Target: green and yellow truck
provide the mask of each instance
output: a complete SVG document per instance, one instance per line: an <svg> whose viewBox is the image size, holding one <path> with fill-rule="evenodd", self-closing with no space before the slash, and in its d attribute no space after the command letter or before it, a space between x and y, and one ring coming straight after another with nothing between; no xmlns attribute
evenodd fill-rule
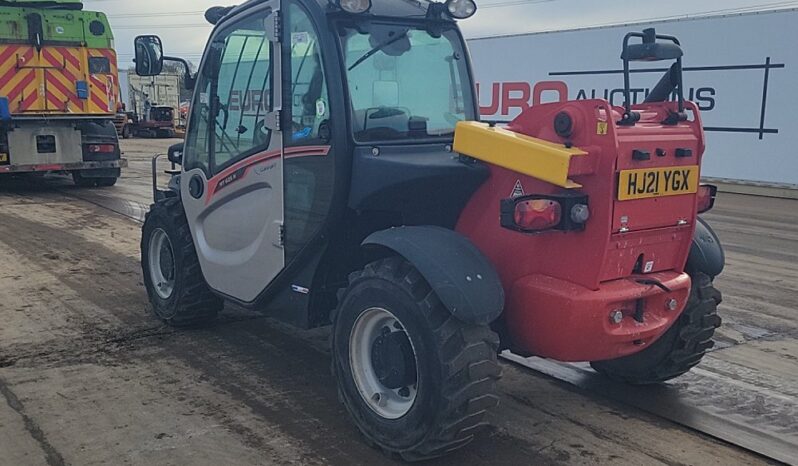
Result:
<svg viewBox="0 0 798 466"><path fill-rule="evenodd" d="M113 36L107 17L102 12L85 11L80 0L0 0L0 175L11 174L61 172L71 174L76 184L87 187L114 185L126 164L121 155L114 119L120 107L118 68Z"/></svg>

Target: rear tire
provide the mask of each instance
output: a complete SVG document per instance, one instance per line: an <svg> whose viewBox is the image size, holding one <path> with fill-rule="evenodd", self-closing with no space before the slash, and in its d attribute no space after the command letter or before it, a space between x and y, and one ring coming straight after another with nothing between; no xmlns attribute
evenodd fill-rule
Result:
<svg viewBox="0 0 798 466"><path fill-rule="evenodd" d="M713 286L712 278L700 272L691 272L692 288L686 308L675 324L658 340L642 352L618 359L590 363L595 370L611 378L627 383L640 385L664 382L680 376L688 372L702 360L708 350L714 346L713 336L715 331L721 324L721 319L717 313L717 307L722 301L721 293Z"/></svg>
<svg viewBox="0 0 798 466"><path fill-rule="evenodd" d="M155 314L169 325L180 327L202 324L214 320L223 307L223 300L211 292L203 276L191 234L180 199L176 198L168 198L155 203L147 215L143 229L141 247L142 255L141 259L146 289Z"/></svg>
<svg viewBox="0 0 798 466"><path fill-rule="evenodd" d="M438 457L469 443L483 426L486 412L499 404L494 387L502 372L497 360L498 337L488 326L468 324L454 318L417 270L402 258L394 257L372 263L350 276L350 285L341 295L338 307L334 314L332 339L333 371L336 377L340 399L369 443L391 456L398 456L407 461L418 461Z"/></svg>
<svg viewBox="0 0 798 466"><path fill-rule="evenodd" d="M99 187L111 187L115 186L119 178L115 177L104 177L102 178L98 178L96 181L96 185Z"/></svg>
<svg viewBox="0 0 798 466"><path fill-rule="evenodd" d="M109 187L115 186L118 180L118 177L86 177L79 171L73 171L72 174L73 181L75 185L82 188Z"/></svg>
<svg viewBox="0 0 798 466"><path fill-rule="evenodd" d="M84 177L80 171L74 171L70 174L72 174L73 181L76 186L83 188L89 188L96 187L97 185L98 178Z"/></svg>

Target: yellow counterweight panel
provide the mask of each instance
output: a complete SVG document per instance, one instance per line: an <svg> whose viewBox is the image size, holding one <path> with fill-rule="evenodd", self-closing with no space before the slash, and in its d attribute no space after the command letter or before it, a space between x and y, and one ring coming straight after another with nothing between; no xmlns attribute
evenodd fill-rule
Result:
<svg viewBox="0 0 798 466"><path fill-rule="evenodd" d="M568 189L580 188L580 185L568 179L571 158L579 156L587 156L586 152L577 148L567 148L561 144L557 144L520 134L479 122L459 122L456 128L454 146L454 151L482 161L502 167Z"/></svg>

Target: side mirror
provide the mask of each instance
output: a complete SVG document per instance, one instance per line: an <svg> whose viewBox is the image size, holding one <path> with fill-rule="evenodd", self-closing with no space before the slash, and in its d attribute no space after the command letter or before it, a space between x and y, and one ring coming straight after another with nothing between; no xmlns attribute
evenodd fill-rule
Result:
<svg viewBox="0 0 798 466"><path fill-rule="evenodd" d="M182 165L184 148L184 143L182 142L177 144L170 146L168 150L168 160L173 164L178 165Z"/></svg>
<svg viewBox="0 0 798 466"><path fill-rule="evenodd" d="M162 71L164 62L163 47L162 40L157 36L151 35L137 36L134 42L135 52L136 74L140 76L150 77L159 75Z"/></svg>

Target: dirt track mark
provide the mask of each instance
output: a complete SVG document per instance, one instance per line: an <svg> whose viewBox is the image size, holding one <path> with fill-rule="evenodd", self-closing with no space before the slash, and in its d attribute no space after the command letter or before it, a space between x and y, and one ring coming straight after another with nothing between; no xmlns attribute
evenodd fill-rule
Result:
<svg viewBox="0 0 798 466"><path fill-rule="evenodd" d="M0 241L32 263L57 276L61 282L76 293L83 299L110 313L125 324L133 325L142 321L142 317L147 316L146 299L140 276L140 264L128 255L112 250L101 244L87 240L81 235L18 216L0 212Z"/></svg>
<svg viewBox="0 0 798 466"><path fill-rule="evenodd" d="M40 428L35 421L26 414L24 407L12 390L8 387L2 378L0 378L0 392L4 397L9 407L17 413L23 420L25 428L34 440L38 443L45 454L46 462L51 466L62 466L66 464L62 456L49 442Z"/></svg>

